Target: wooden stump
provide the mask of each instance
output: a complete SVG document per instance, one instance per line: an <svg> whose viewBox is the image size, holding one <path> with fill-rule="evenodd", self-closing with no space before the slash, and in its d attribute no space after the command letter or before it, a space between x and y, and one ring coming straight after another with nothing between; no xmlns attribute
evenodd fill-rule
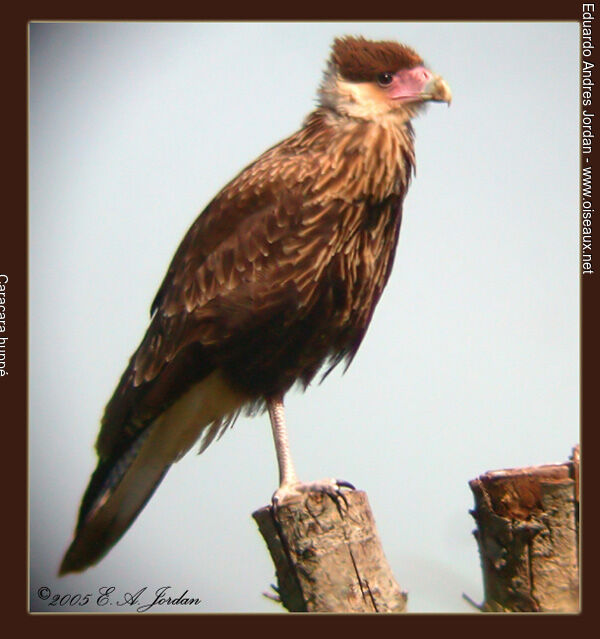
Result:
<svg viewBox="0 0 600 639"><path fill-rule="evenodd" d="M578 534L579 530L579 448L574 450L572 460L562 464L487 472L469 483L475 497L475 509L471 512L477 524L477 529L474 533L479 546L483 576L485 600L481 607L482 611L505 612L577 612L579 608Z"/></svg>
<svg viewBox="0 0 600 639"><path fill-rule="evenodd" d="M336 501L322 493L312 492L286 502L274 513L270 506L256 511L253 515L266 542L275 565L278 582L277 590L281 603L291 612L405 612L407 596L399 587L384 556L366 494L361 491L350 491Z"/></svg>

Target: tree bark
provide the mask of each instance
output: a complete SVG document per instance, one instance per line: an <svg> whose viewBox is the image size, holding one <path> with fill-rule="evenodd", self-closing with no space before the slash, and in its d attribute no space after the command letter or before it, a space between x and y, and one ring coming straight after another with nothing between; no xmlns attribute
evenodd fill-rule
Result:
<svg viewBox="0 0 600 639"><path fill-rule="evenodd" d="M562 464L487 472L469 483L475 498L475 509L471 512L477 524L474 534L478 543L482 566L485 600L481 607L482 611L503 612L577 612L579 608L579 449L577 446L570 461Z"/></svg>
<svg viewBox="0 0 600 639"><path fill-rule="evenodd" d="M276 568L279 600L289 612L405 612L407 596L396 583L384 555L366 495L363 491L349 491L336 500L322 493L312 492L287 501L274 512L271 506L255 511L253 515L266 542Z"/></svg>

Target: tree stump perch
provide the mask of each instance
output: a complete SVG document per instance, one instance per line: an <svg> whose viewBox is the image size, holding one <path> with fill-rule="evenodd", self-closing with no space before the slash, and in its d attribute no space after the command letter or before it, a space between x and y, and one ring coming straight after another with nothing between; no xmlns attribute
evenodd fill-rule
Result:
<svg viewBox="0 0 600 639"><path fill-rule="evenodd" d="M366 494L362 491L349 491L336 500L322 493L311 492L284 503L274 512L271 506L258 509L253 514L275 565L278 583L277 591L282 604L289 612L405 612L407 596L398 586L384 555Z"/></svg>
<svg viewBox="0 0 600 639"><path fill-rule="evenodd" d="M579 571L578 567L579 533L579 450L577 446L570 461L562 464L487 472L469 483L475 498L475 509L471 512L477 524L476 536L481 558L485 598L480 610L495 612L579 612Z"/></svg>

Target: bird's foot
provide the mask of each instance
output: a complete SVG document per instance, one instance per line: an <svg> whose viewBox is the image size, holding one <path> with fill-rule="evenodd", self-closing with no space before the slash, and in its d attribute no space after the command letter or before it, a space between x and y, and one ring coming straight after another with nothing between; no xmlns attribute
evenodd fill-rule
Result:
<svg viewBox="0 0 600 639"><path fill-rule="evenodd" d="M329 478L324 479L311 482L302 482L298 481L282 484L272 496L272 506L275 512L286 502L293 500L302 495L306 495L312 492L322 493L327 495L339 506L340 498L348 508L348 504L342 489L347 488L351 490L355 490L355 488L351 483L344 480Z"/></svg>

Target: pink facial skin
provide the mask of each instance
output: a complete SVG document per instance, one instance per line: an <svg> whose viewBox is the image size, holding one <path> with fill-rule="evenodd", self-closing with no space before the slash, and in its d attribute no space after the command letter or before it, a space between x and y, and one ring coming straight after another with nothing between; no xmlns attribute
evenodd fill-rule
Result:
<svg viewBox="0 0 600 639"><path fill-rule="evenodd" d="M418 99L425 91L425 87L434 77L433 73L423 66L418 66L411 69L401 70L394 74L392 83L387 88L388 95L393 99L404 101L408 101Z"/></svg>

